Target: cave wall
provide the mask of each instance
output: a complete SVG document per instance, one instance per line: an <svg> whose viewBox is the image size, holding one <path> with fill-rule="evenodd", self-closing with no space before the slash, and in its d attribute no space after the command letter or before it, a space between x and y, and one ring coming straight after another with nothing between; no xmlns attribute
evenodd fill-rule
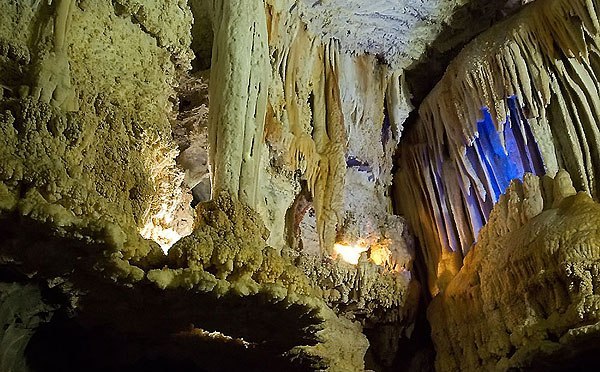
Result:
<svg viewBox="0 0 600 372"><path fill-rule="evenodd" d="M147 254L150 246L142 242L138 230L147 225L162 225L177 199L179 172L175 167L174 158L175 147L170 139L170 114L172 109L173 85L177 75L189 65L189 28L191 13L176 3L155 3L144 6L135 2L93 4L89 2L57 1L49 5L37 2L28 7L12 1L2 3L2 134L2 211L23 216L64 229L106 229L107 238L130 256Z"/></svg>
<svg viewBox="0 0 600 372"><path fill-rule="evenodd" d="M245 135L244 144L227 141L224 134L212 133L212 144L222 141L231 147L231 156L213 156L218 162L242 169L248 168L247 180L238 185L238 177L233 177L228 186L220 186L219 175L215 174L213 183L217 191L221 188L231 188L234 193L251 193L252 204L260 212L271 232L270 242L277 247L283 247L287 243L289 233L285 215L302 189L309 193L316 214L319 242L323 250L332 254L337 232L343 225L346 213L361 209L351 205L344 205L344 195L349 192L344 183L347 172L352 179L366 178L370 192L365 192L364 197L370 199L378 210L370 232L374 234L387 220L401 227L402 222L392 222L391 203L387 190L391 183L392 156L402 130L401 125L410 108L403 91L401 76L378 64L375 57L349 55L334 41L323 40L307 30L307 26L301 18L301 11L294 9L293 2L268 2L260 12L266 12L266 31L257 29L255 42L236 40L247 47L256 62L248 61L254 71L261 70L262 97L255 96L256 83L251 83L252 88L239 94L232 90L228 93L252 102L248 116L234 120L225 119L216 111L212 128L220 128L223 121L233 123L252 132ZM238 87L237 78L230 76L226 68L221 71L213 68L211 80L231 81L232 87ZM359 165L348 165L349 160L364 166L363 175L358 172ZM215 85L215 91L227 91L226 85ZM245 148L243 159L239 157L239 147ZM268 49L252 49L254 43ZM219 58L219 50L214 50L212 58ZM390 114L384 119L384 110L389 110Z"/></svg>
<svg viewBox="0 0 600 372"><path fill-rule="evenodd" d="M296 13L285 20L304 35L283 42L289 30L277 22L274 10L260 3L213 3L209 10L214 36L210 90L209 137L213 201L198 205L192 233L173 245L167 256L162 253L178 239L177 219L191 175L176 166L178 130L176 89L190 67L192 14L184 2L126 2L98 3L64 0L23 6L14 2L2 3L2 115L1 184L2 232L1 269L20 273L7 282L44 289L50 286L72 300L57 304L43 298L47 306L60 308L68 328L75 322L76 334L62 329L57 316L45 319L60 337L91 337L78 327L110 329L109 337L100 332L98 337L154 340L156 355L142 354L133 340L130 361L118 353L102 360L94 351L77 358L77 367L93 362L111 369L134 366L157 355L186 358L200 366L207 354L186 355L192 344L211 348L223 341L207 335L218 331L263 347L255 353L290 366L293 362L337 370L362 370L368 342L361 329L368 323L404 324L393 337L408 333L413 316L404 306L415 301L418 286L411 275L412 247L401 219L392 215L387 189L391 181L391 157L398 139L405 102L401 94L401 78L378 66L374 58L343 55L334 41L327 44L308 33ZM384 251L379 265L367 260L357 267L319 256L297 263L298 254L287 243L285 213L301 189L298 184L305 181L318 214L322 243L332 245L344 211L344 179L346 175L346 128L371 136L374 148L352 142L355 155L370 161L368 175L360 176L377 214L368 234L382 234L394 252ZM302 335L278 346L279 336L258 331L266 325L260 321L262 309L304 319L315 327L293 322L287 325ZM375 89L366 113L356 112L356 91L372 85ZM32 346L30 358L48 358L49 368L58 368L67 357L59 352L54 356ZM163 311L171 311L151 299L169 297L181 320L167 326ZM278 47L284 55L293 50L289 71L269 62ZM216 319L208 304L226 296L232 308ZM313 47L313 65L303 66L296 59L307 44ZM154 304L138 322L127 322L143 301ZM397 119L385 128L383 103L385 94ZM253 27L260 18L265 22L239 40L241 22ZM147 334L134 327L142 319L158 326ZM373 78L356 87L354 77L366 70ZM175 340L182 346L180 355L158 340ZM358 117L356 124L343 121L343 109ZM288 87L289 110L282 107L283 84ZM311 87L305 92L294 92L293 85ZM284 138L272 136L268 146L264 138L278 131ZM233 323L226 315L251 321ZM109 292L113 303L101 305ZM339 89L340 79L346 79L346 90ZM242 75L229 76L232 67ZM239 178L230 167L240 167ZM294 112L306 115L288 119ZM393 358L397 345L387 352ZM247 79L252 89L239 83Z"/></svg>

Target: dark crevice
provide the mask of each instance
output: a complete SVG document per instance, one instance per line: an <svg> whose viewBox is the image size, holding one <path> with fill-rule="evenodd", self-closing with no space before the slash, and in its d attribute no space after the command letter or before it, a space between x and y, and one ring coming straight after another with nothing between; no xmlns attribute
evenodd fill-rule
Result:
<svg viewBox="0 0 600 372"><path fill-rule="evenodd" d="M286 235L288 246L301 251L302 249L302 241L300 231L300 224L304 216L312 207L312 197L308 189L308 185L306 181L302 180L301 182L301 191L296 198L286 213L285 220L286 218Z"/></svg>
<svg viewBox="0 0 600 372"><path fill-rule="evenodd" d="M208 1L189 1L189 5L193 15L194 22L192 26L192 43L191 47L196 58L192 62L192 73L205 70L210 69L211 65L213 40L214 36L213 31L209 8L210 5Z"/></svg>
<svg viewBox="0 0 600 372"><path fill-rule="evenodd" d="M293 358L285 354L296 345L313 345L318 342L315 330L321 328L321 321L313 308L273 301L262 294L243 296L228 295L218 298L214 294L189 291L185 289L161 289L147 281L132 283L114 281L93 268L104 267L110 271L110 264L102 261L104 246L57 235L45 226L29 219L11 217L0 220L0 232L3 237L3 253L16 259L10 265L0 266L0 279L6 282L30 283L39 287L46 302L56 304L58 308L50 321L37 330L26 350L26 357L33 371L117 371L121 370L184 371L262 371L265 365L284 371L305 371L322 362L307 356ZM196 329L221 332L230 337L247 341L251 346L243 346L239 342L215 339L195 333ZM50 278L55 288L51 289L44 283Z"/></svg>

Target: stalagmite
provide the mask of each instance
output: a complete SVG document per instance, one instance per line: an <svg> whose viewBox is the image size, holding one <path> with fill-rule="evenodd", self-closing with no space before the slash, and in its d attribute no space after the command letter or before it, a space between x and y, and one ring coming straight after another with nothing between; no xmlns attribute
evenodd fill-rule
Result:
<svg viewBox="0 0 600 372"><path fill-rule="evenodd" d="M572 335L585 334L589 337L597 337L597 323L600 319L599 307L600 299L595 288L598 265L600 237L597 227L600 216L600 205L583 192L575 194L568 174L561 169L554 180L547 182L553 192L545 193L537 186L527 186L528 191L523 195L521 181L515 181L494 207L488 223L481 231L477 243L465 258L465 264L443 292L433 300L428 312L437 353L436 370L442 371L465 370L489 370L562 368L563 364L554 362L555 356L586 351ZM519 211L526 211L531 199L536 200L537 211L519 218ZM527 174L525 184L540 185L541 179ZM545 206L543 211L539 208L542 198Z"/></svg>

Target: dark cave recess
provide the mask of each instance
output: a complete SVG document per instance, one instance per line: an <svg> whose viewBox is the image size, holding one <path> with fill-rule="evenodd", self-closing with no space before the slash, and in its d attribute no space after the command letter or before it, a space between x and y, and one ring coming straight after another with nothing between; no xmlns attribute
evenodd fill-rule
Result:
<svg viewBox="0 0 600 372"><path fill-rule="evenodd" d="M261 294L241 297L230 294L220 297L194 290L178 289L161 289L152 283L144 281L133 283L112 280L107 273L107 266L102 263L105 247L62 236L26 218L11 218L0 221L2 264L0 268L0 282L9 283L33 284L40 288L44 301L57 307L49 322L39 326L25 350L27 361L33 371L192 371L308 371L317 369L322 365L319 361L302 354L287 353L296 346L317 344L316 333L321 327L321 319L317 317L313 309L300 305L274 301ZM211 337L206 334L215 331L230 337Z"/></svg>

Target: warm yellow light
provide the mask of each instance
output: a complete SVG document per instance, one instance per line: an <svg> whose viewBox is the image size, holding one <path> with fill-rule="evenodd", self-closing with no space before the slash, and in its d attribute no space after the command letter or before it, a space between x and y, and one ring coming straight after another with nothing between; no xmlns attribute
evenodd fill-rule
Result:
<svg viewBox="0 0 600 372"><path fill-rule="evenodd" d="M357 264L359 260L361 253L367 251L369 247L357 246L353 246L336 243L334 246L334 249L338 255L341 255L342 259L347 262L353 264Z"/></svg>
<svg viewBox="0 0 600 372"><path fill-rule="evenodd" d="M385 245L381 244L376 244L371 246L370 259L377 265L381 266L390 265L392 260L392 253L389 248Z"/></svg>
<svg viewBox="0 0 600 372"><path fill-rule="evenodd" d="M182 237L179 233L170 228L165 228L159 225L155 225L150 222L139 232L144 238L153 240L159 244L165 253L167 253L170 247Z"/></svg>

